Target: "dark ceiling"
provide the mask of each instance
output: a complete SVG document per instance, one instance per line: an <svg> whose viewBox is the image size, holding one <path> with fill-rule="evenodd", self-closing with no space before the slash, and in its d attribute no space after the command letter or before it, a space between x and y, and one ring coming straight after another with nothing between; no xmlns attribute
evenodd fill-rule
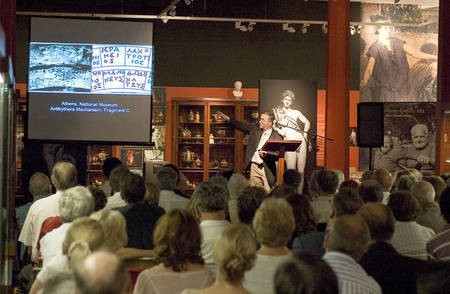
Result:
<svg viewBox="0 0 450 294"><path fill-rule="evenodd" d="M313 0L278 0L274 1L266 0L192 0L190 5L185 4L190 1L180 0L177 6L176 13L177 16L215 17L228 18L245 18L268 19L301 19L322 20L327 19L323 8L327 5L327 1ZM57 12L115 14L139 14L158 15L167 7L171 4L172 0L97 0L93 1L85 0L70 1L66 0L17 0L17 11L52 12Z"/></svg>

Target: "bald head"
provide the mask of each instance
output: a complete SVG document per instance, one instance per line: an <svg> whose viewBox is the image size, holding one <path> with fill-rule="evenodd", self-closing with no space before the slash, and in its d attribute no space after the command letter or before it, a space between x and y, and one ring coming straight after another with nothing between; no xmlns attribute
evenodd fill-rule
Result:
<svg viewBox="0 0 450 294"><path fill-rule="evenodd" d="M372 203L367 203L362 206L356 214L364 219L368 226L370 231L371 239L375 241L387 241L391 239L393 235L394 231L394 224L395 220L393 214L391 210L388 206L378 203L370 202Z"/></svg>
<svg viewBox="0 0 450 294"><path fill-rule="evenodd" d="M129 283L129 275L121 261L115 254L104 251L97 251L88 256L74 271L74 277L78 294L99 294L103 293L118 294L126 293Z"/></svg>
<svg viewBox="0 0 450 294"><path fill-rule="evenodd" d="M412 188L412 192L413 196L417 198L421 205L423 205L427 203L433 203L435 198L435 192L434 188L432 184L426 181L422 181L414 184Z"/></svg>

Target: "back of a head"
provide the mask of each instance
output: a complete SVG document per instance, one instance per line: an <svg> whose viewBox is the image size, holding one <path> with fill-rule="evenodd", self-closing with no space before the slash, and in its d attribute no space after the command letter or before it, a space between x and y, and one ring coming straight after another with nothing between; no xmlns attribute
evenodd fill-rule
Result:
<svg viewBox="0 0 450 294"><path fill-rule="evenodd" d="M263 200L267 198L267 193L264 188L256 186L248 186L242 190L239 194L237 198L237 207L239 219L242 223L247 224L251 224L253 220L254 215L256 211L259 207Z"/></svg>
<svg viewBox="0 0 450 294"><path fill-rule="evenodd" d="M358 191L359 195L363 201L364 203L371 202L381 202L383 198L383 191L378 181L374 180L367 180L363 182L362 182L360 186Z"/></svg>
<svg viewBox="0 0 450 294"><path fill-rule="evenodd" d="M106 206L107 202L107 197L104 191L99 187L92 185L87 188L90 190L90 191L94 200L94 211L98 211L102 209Z"/></svg>
<svg viewBox="0 0 450 294"><path fill-rule="evenodd" d="M41 294L73 294L74 292L75 286L75 282L73 278L71 273L65 272L67 273L60 273L51 277L44 283L44 287L40 293Z"/></svg>
<svg viewBox="0 0 450 294"><path fill-rule="evenodd" d="M232 200L236 200L238 196L239 193L244 189L250 186L249 182L242 173L233 173L230 178L227 184L227 188L229 192L229 199Z"/></svg>
<svg viewBox="0 0 450 294"><path fill-rule="evenodd" d="M337 169L331 169L331 171L332 171L337 175L338 181L338 185L336 189L337 191L341 184L341 183L345 181L345 176L343 172L341 170Z"/></svg>
<svg viewBox="0 0 450 294"><path fill-rule="evenodd" d="M338 285L337 276L328 264L318 256L302 253L304 254L298 254L278 266L274 276L275 294L338 294Z"/></svg>
<svg viewBox="0 0 450 294"><path fill-rule="evenodd" d="M395 191L406 191L411 192L412 190L412 188L415 182L414 177L410 175L402 175L396 180L395 185Z"/></svg>
<svg viewBox="0 0 450 294"><path fill-rule="evenodd" d="M435 196L435 192L433 187L432 184L426 181L423 181L415 183L414 184L412 188L412 195L423 205L427 203L433 203L434 201Z"/></svg>
<svg viewBox="0 0 450 294"><path fill-rule="evenodd" d="M128 242L128 238L126 228L126 221L122 213L116 210L103 209L95 212L89 216L91 218L98 221L102 227L105 234L105 238L104 247L114 252L126 246Z"/></svg>
<svg viewBox="0 0 450 294"><path fill-rule="evenodd" d="M408 221L415 221L419 214L421 209L418 201L410 192L402 191L397 191L399 192L394 192L390 194L389 198L388 205L392 210L393 213L396 220L405 222Z"/></svg>
<svg viewBox="0 0 450 294"><path fill-rule="evenodd" d="M358 193L358 188L359 190L360 185L357 181L353 180L347 180L343 182L342 182L340 186L339 187L339 191L344 190L342 189L347 189L352 190L357 193Z"/></svg>
<svg viewBox="0 0 450 294"><path fill-rule="evenodd" d="M129 275L122 262L117 256L112 253L104 251L98 251L91 254L81 263L74 269L73 274L76 285L76 294L102 294L106 293L111 294L125 294L129 285L130 279Z"/></svg>
<svg viewBox="0 0 450 294"><path fill-rule="evenodd" d="M447 188L447 184L444 179L440 176L434 175L430 175L432 176L428 176L424 177L424 181L431 183L435 191L435 202L439 202L440 201L440 197L443 191Z"/></svg>
<svg viewBox="0 0 450 294"><path fill-rule="evenodd" d="M354 215L344 215L337 218L329 232L327 243L327 251L337 251L348 255L352 257L357 261L358 261L367 248L370 238L370 234L368 226L361 217Z"/></svg>
<svg viewBox="0 0 450 294"><path fill-rule="evenodd" d="M111 187L113 192L120 192L121 186L126 174L130 173L129 168L122 164L117 166L111 171L109 179Z"/></svg>
<svg viewBox="0 0 450 294"><path fill-rule="evenodd" d="M68 256L71 268L73 268L89 254L94 251L99 249L104 244L105 238L105 234L102 227L99 222L88 217L82 217L73 221L67 232L63 242L62 251L63 254Z"/></svg>
<svg viewBox="0 0 450 294"><path fill-rule="evenodd" d="M224 210L227 206L226 197L227 199L226 190L220 185L216 184L212 182L207 181L199 184L193 193L192 196L195 204L201 212L207 213L218 212Z"/></svg>
<svg viewBox="0 0 450 294"><path fill-rule="evenodd" d="M337 193L333 199L332 206L334 210L337 217L347 214L355 214L358 210L363 204L362 199L355 193L351 190L343 189Z"/></svg>
<svg viewBox="0 0 450 294"><path fill-rule="evenodd" d="M249 270L253 267L256 256L256 242L253 236L253 233L248 226L240 224L234 224L227 227L222 233L220 237L216 240L214 248L214 259L218 266L218 271L220 278L231 283L242 282L245 272Z"/></svg>
<svg viewBox="0 0 450 294"><path fill-rule="evenodd" d="M299 172L297 170L293 169L287 169L283 174L283 184L293 187L296 189L297 189L300 184L301 180L301 176Z"/></svg>
<svg viewBox="0 0 450 294"><path fill-rule="evenodd" d="M29 190L30 192L34 197L44 195L48 195L51 191L51 185L49 177L45 174L41 172L36 172L30 177L29 182Z"/></svg>
<svg viewBox="0 0 450 294"><path fill-rule="evenodd" d="M275 186L270 192L268 196L270 197L279 198L284 198L286 199L293 195L297 193L297 189L292 186L287 185L283 183L283 184Z"/></svg>
<svg viewBox="0 0 450 294"><path fill-rule="evenodd" d="M115 157L108 157L103 161L102 170L107 179L108 179L112 170L116 167L122 164L121 160Z"/></svg>
<svg viewBox="0 0 450 294"><path fill-rule="evenodd" d="M375 170L372 176L372 179L376 180L380 184L383 191L384 192L389 192L392 186L393 182L393 178L390 172L383 168L382 168Z"/></svg>
<svg viewBox="0 0 450 294"><path fill-rule="evenodd" d="M156 175L160 190L165 190L172 191L176 189L178 180L178 175L176 171L171 167L167 166L163 166L163 167L159 169Z"/></svg>
<svg viewBox="0 0 450 294"><path fill-rule="evenodd" d="M63 191L69 188L76 186L78 181L76 168L74 164L68 162L60 161L55 164L53 168L52 173L51 179L54 186L57 191Z"/></svg>
<svg viewBox="0 0 450 294"><path fill-rule="evenodd" d="M203 260L201 256L201 235L198 223L194 216L182 209L173 209L161 216L157 223L153 236L155 246L154 250L157 262L162 263L167 267L170 267L173 271L178 272L186 269L185 267L188 262L199 264L203 264Z"/></svg>
<svg viewBox="0 0 450 294"><path fill-rule="evenodd" d="M253 228L255 232L256 238L259 243L265 246L273 248L285 247L291 238L295 228L295 220L292 207L285 199L271 197L264 200L256 211L253 221Z"/></svg>
<svg viewBox="0 0 450 294"><path fill-rule="evenodd" d="M317 175L317 184L320 191L324 192L329 194L336 193L339 184L339 180L337 175L334 171L330 170L320 170Z"/></svg>
<svg viewBox="0 0 450 294"><path fill-rule="evenodd" d="M59 200L59 209L61 220L64 222L71 222L77 218L84 216L88 216L94 211L94 207L95 203L91 193L86 187L82 186L76 186L63 191L61 196Z"/></svg>
<svg viewBox="0 0 450 294"><path fill-rule="evenodd" d="M295 232L293 238L301 235L311 233L315 231L316 227L316 223L314 213L309 200L306 195L298 194L294 194L287 198L288 203L292 206L296 225L295 226Z"/></svg>
<svg viewBox="0 0 450 294"><path fill-rule="evenodd" d="M228 195L228 189L227 187L228 183L228 179L221 175L217 175L217 174L211 177L210 177L209 181L213 183L222 187L226 192Z"/></svg>
<svg viewBox="0 0 450 294"><path fill-rule="evenodd" d="M366 222L368 226L370 231L371 239L377 241L388 241L392 238L394 231L394 225L395 221L394 216L391 209L387 206L380 203L365 203L359 210L357 214L363 218Z"/></svg>
<svg viewBox="0 0 450 294"><path fill-rule="evenodd" d="M418 273L416 285L417 285L417 294L437 294L448 293L450 286L450 262L437 262L428 264L422 271Z"/></svg>
<svg viewBox="0 0 450 294"><path fill-rule="evenodd" d="M128 203L137 203L143 201L145 196L146 191L145 184L143 177L134 173L130 172L125 175L125 176L122 182L121 189L120 188L121 193L124 197L125 201Z"/></svg>
<svg viewBox="0 0 450 294"><path fill-rule="evenodd" d="M442 216L448 222L446 223L450 223L450 188L447 188L442 192L441 197L439 204Z"/></svg>
<svg viewBox="0 0 450 294"><path fill-rule="evenodd" d="M316 196L318 194L319 190L318 184L317 181L317 177L320 171L324 169L322 168L318 169L317 169L312 172L310 178L308 182L308 192L310 197Z"/></svg>
<svg viewBox="0 0 450 294"><path fill-rule="evenodd" d="M362 173L360 181L363 182L367 180L372 179L373 175L374 175L374 171L372 170L366 170Z"/></svg>

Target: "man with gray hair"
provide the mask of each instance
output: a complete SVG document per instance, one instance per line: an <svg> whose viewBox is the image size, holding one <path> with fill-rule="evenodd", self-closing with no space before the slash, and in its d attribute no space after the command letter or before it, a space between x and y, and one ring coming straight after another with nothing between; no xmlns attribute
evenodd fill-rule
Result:
<svg viewBox="0 0 450 294"><path fill-rule="evenodd" d="M178 194L174 191L177 188L178 176L177 172L172 168L167 166L168 167L162 167L157 173L156 177L158 181L160 190L160 196L158 204L161 207L167 212L173 209L177 208L182 209L186 209L189 201L188 199Z"/></svg>
<svg viewBox="0 0 450 294"><path fill-rule="evenodd" d="M75 282L75 294L101 294L105 293L112 294L126 294L130 283L130 277L122 262L115 254L100 250L91 254L83 260L79 266L75 267L73 274Z"/></svg>
<svg viewBox="0 0 450 294"><path fill-rule="evenodd" d="M446 222L442 217L440 208L438 203L435 202L435 191L431 183L424 181L414 183L412 191L413 196L419 201L421 207L421 211L419 215L416 220L417 223L432 229L437 233L441 232L446 224Z"/></svg>
<svg viewBox="0 0 450 294"><path fill-rule="evenodd" d="M37 243L42 223L49 217L59 215L59 202L62 192L77 185L78 180L76 167L72 163L66 162L57 162L53 168L51 177L51 181L56 190L56 193L47 197L40 199L33 203L29 210L19 237L19 241L29 248L31 248L31 252L32 260L36 260L37 256Z"/></svg>
<svg viewBox="0 0 450 294"><path fill-rule="evenodd" d="M339 293L353 294L362 293L382 293L379 284L371 277L367 273L358 263L361 258L366 251L369 243L370 238L369 229L366 223L361 217L353 215L344 215L337 218L330 230L324 241L324 245L326 252L323 258L335 272L338 278Z"/></svg>
<svg viewBox="0 0 450 294"><path fill-rule="evenodd" d="M62 254L62 244L66 235L66 233L73 221L78 218L84 216L89 216L94 210L94 199L88 189L82 186L76 186L63 192L59 200L59 215L63 224L44 235L40 241L40 249L43 265L44 266L53 259L56 255Z"/></svg>
<svg viewBox="0 0 450 294"><path fill-rule="evenodd" d="M202 236L201 252L206 265L214 270L215 264L213 257L213 250L215 241L230 224L226 219L225 221L227 203L226 200L226 192L222 186L209 182L203 182L197 187L192 196L194 202L200 213L200 228Z"/></svg>

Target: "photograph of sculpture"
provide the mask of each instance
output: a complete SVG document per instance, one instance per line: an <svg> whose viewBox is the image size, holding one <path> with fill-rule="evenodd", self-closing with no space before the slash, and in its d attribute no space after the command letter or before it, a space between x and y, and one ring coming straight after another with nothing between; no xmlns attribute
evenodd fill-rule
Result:
<svg viewBox="0 0 450 294"><path fill-rule="evenodd" d="M426 173L432 173L435 168L436 121L435 116L435 103L384 103L384 146L372 150L373 168L384 168L392 172L398 171L403 169L414 168Z"/></svg>
<svg viewBox="0 0 450 294"><path fill-rule="evenodd" d="M296 169L300 174L304 175L298 191L303 191L304 178L309 178L310 174L316 165L317 136L316 132L317 128L317 86L314 81L292 80L260 80L259 90L260 96L260 113L266 112L270 112L274 114L274 121L273 128L286 140L299 140L302 142L299 148L294 152L286 152L285 159L287 169Z"/></svg>
<svg viewBox="0 0 450 294"><path fill-rule="evenodd" d="M361 53L360 72L361 78L360 85L361 95L360 102L436 102L438 37L438 25L439 7L419 5L395 4L373 4L363 3L362 8L362 23L367 24L361 27Z"/></svg>

